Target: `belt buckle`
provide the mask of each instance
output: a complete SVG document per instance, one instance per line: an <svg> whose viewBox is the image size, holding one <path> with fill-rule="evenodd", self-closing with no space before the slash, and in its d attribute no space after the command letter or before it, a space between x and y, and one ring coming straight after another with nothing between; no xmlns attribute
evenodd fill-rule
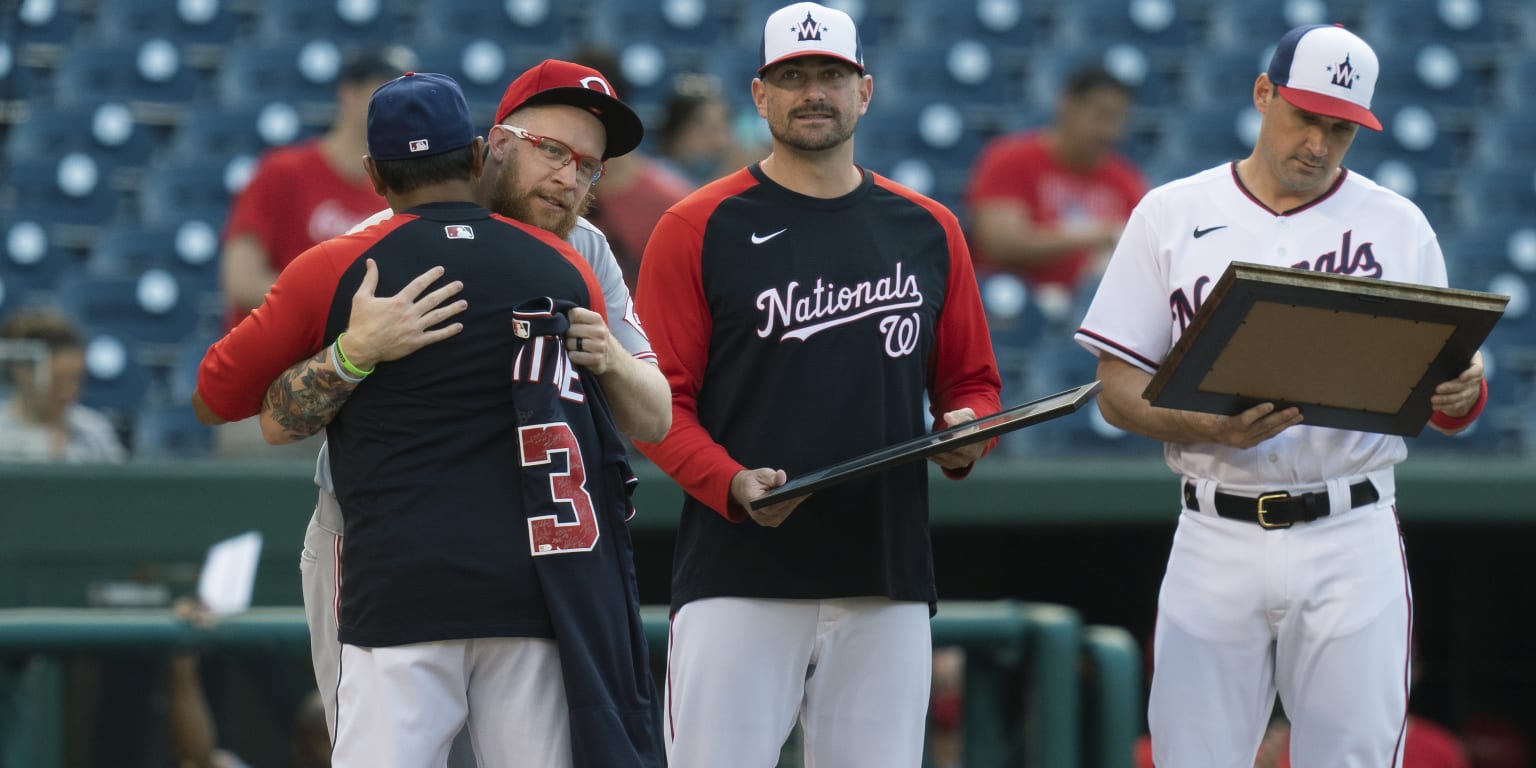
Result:
<svg viewBox="0 0 1536 768"><path fill-rule="evenodd" d="M1281 523L1271 523L1265 518L1268 512L1265 508L1265 502L1270 501L1289 498L1290 494L1286 492L1281 492L1262 495L1257 498L1257 522L1263 528L1269 530L1290 528L1293 523L1289 522Z"/></svg>

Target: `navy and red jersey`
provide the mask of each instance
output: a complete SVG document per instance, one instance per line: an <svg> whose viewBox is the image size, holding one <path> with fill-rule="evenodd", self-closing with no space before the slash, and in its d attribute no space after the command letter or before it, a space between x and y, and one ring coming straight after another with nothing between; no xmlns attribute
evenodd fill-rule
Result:
<svg viewBox="0 0 1536 768"><path fill-rule="evenodd" d="M335 487L345 520L339 623L342 642L370 646L488 636L552 636L549 615L531 557L525 494L527 483L549 493L551 472L569 471L554 461L527 471L520 439L519 402L525 397L559 398L559 384L539 380L528 393L514 383L514 356L526 343L514 334L513 308L529 298L548 296L604 311L600 290L587 264L569 245L545 231L498 216L467 202L416 207L356 234L330 240L305 252L282 273L264 303L210 349L199 372L199 394L216 414L231 421L257 414L266 385L292 364L325 348L347 325L352 299L371 257L379 267L378 296L394 295L416 276L438 264L447 269L443 281L461 280L468 309L453 319L464 323L462 333L395 361L382 363L352 394L327 429Z"/></svg>
<svg viewBox="0 0 1536 768"><path fill-rule="evenodd" d="M662 443L636 445L688 491L677 537L673 579L673 608L703 597L825 598L863 596L933 602L936 598L929 538L926 463L913 463L814 493L778 528L760 527L729 501L730 480L742 468L782 467L791 477L923 434L932 426L922 407L926 392L935 415L968 406L980 416L999 411L1000 382L968 250L957 219L944 206L869 171L856 191L834 199L811 198L783 188L753 166L708 185L675 206L658 222L642 261L636 301L674 395L673 427Z"/></svg>

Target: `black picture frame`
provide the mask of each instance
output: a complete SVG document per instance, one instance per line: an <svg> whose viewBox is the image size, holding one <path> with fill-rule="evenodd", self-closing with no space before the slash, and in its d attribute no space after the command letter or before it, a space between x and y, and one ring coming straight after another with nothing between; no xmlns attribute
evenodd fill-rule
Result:
<svg viewBox="0 0 1536 768"><path fill-rule="evenodd" d="M1075 412L1099 392L1101 382L1095 381L1009 408L970 422L923 435L792 478L786 483L751 501L749 507L755 511L836 484L905 463L919 460L969 444Z"/></svg>
<svg viewBox="0 0 1536 768"><path fill-rule="evenodd" d="M1232 416L1262 402L1300 407L1306 425L1407 436L1418 436L1431 415L1430 398L1436 385L1460 375L1503 313L1508 297L1482 292L1426 286L1233 261L1217 283L1142 395L1155 406Z"/></svg>

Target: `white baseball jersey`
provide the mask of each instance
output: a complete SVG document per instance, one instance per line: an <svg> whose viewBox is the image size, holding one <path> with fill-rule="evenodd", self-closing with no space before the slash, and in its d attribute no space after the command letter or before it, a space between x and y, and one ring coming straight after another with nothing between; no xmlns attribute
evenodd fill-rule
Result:
<svg viewBox="0 0 1536 768"><path fill-rule="evenodd" d="M1235 163L1228 163L1150 190L1133 212L1075 340L1097 354L1109 354L1152 374L1157 370L1230 262L1241 261L1444 287L1448 278L1435 234L1422 213L1407 199L1353 172L1343 171L1333 187L1319 199L1291 211L1275 212L1251 195L1238 180ZM1307 426L1304 422L1250 450L1207 444L1165 445L1166 461L1175 472L1233 487L1280 488L1314 485L1333 477L1361 475L1393 465L1407 456L1401 437Z"/></svg>

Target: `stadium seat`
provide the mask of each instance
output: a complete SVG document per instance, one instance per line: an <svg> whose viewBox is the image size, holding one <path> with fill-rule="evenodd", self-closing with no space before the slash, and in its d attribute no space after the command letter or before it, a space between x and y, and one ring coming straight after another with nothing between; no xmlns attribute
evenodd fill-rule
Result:
<svg viewBox="0 0 1536 768"><path fill-rule="evenodd" d="M417 10L418 23L413 31L412 41L424 49L444 48L480 39L488 39L515 50L525 45L566 49L575 48L571 32L573 25L567 5L553 0L535 0L490 4L477 0L422 0ZM535 61L517 68L517 72L532 65Z"/></svg>
<svg viewBox="0 0 1536 768"><path fill-rule="evenodd" d="M395 7L381 0L265 0L257 17L255 40L263 44L280 45L291 41L320 37L356 43L388 43L400 38L405 29L400 23Z"/></svg>
<svg viewBox="0 0 1536 768"><path fill-rule="evenodd" d="M258 108L274 100L295 104L306 121L328 126L336 95L336 83L343 61L342 49L332 39L305 35L296 40L257 46L236 47L229 51L216 83L217 101L225 108ZM307 118L310 111L325 113L323 119L311 121Z"/></svg>
<svg viewBox="0 0 1536 768"><path fill-rule="evenodd" d="M1520 27L1502 14L1509 4L1491 0L1392 0L1392 2L1376 2L1366 4L1361 33L1367 40L1391 40L1409 44L1417 42L1436 41L1455 45L1469 51L1485 50L1495 45L1520 42Z"/></svg>
<svg viewBox="0 0 1536 768"><path fill-rule="evenodd" d="M1185 76L1182 82L1183 104L1209 110L1249 108L1252 104L1252 90L1258 75L1267 69L1270 53L1266 48L1257 47L1249 49L1214 50L1197 49L1186 52L1183 70ZM1271 40L1268 45L1272 47L1275 41Z"/></svg>
<svg viewBox="0 0 1536 768"><path fill-rule="evenodd" d="M268 101L239 108L207 110L190 115L176 126L171 134L166 155L173 158L217 160L241 156L258 158L269 149L290 144L317 135L321 129L303 123L297 109L291 104L281 101Z"/></svg>
<svg viewBox="0 0 1536 768"><path fill-rule="evenodd" d="M171 461L207 458L213 455L213 430L199 421L185 399L175 399L170 402L141 406L134 412L132 453L136 461Z"/></svg>
<svg viewBox="0 0 1536 768"><path fill-rule="evenodd" d="M906 29L913 44L940 44L965 39L978 40L995 50L1002 57L1050 44L1061 33L1058 28L1063 21L1060 4L1033 0L966 0L956 3L938 2L934 0L912 0L905 15L909 20ZM868 2L871 7L883 6L878 2Z"/></svg>
<svg viewBox="0 0 1536 768"><path fill-rule="evenodd" d="M1077 0L1062 4L1062 23L1059 41L1073 45L1111 45L1119 43L1133 44L1155 52L1180 51L1201 39L1206 22L1204 4L1187 0Z"/></svg>
<svg viewBox="0 0 1536 768"><path fill-rule="evenodd" d="M19 122L26 113L26 109L39 93L46 90L45 85L46 73L26 63L23 59L23 52L9 40L0 35L0 126Z"/></svg>
<svg viewBox="0 0 1536 768"><path fill-rule="evenodd" d="M63 156L70 152L82 152L103 160L120 169L140 168L148 162L157 145L157 138L148 127L136 122L130 109L120 101L93 105L78 105L52 108L45 105L34 105L29 111L29 117L9 131L5 140L5 156L12 162Z"/></svg>
<svg viewBox="0 0 1536 768"><path fill-rule="evenodd" d="M475 116L494 112L506 87L514 77L544 58L557 57L566 53L552 49L537 49L526 45L506 46L495 36L476 36L436 46L423 46L418 49L422 69L448 75L458 82ZM477 130L483 130L495 116L491 113L487 119L476 119ZM541 50L548 55L535 58Z"/></svg>
<svg viewBox="0 0 1536 768"><path fill-rule="evenodd" d="M0 39L16 44L19 52L31 56L41 56L50 60L57 58L75 42L79 25L79 16L70 3L60 0L29 0L15 4L7 4L6 14L0 18Z"/></svg>
<svg viewBox="0 0 1536 768"><path fill-rule="evenodd" d="M1283 0L1279 2L1234 2L1216 3L1212 6L1208 39L1218 50L1242 53L1256 59L1268 47L1273 46L1284 32L1297 26L1327 23L1345 23L1347 27L1351 25L1333 14L1329 3L1324 0ZM1190 51L1196 55L1204 51Z"/></svg>
<svg viewBox="0 0 1536 768"><path fill-rule="evenodd" d="M155 37L136 42L98 48L92 47L75 48L61 63L56 77L54 98L60 105L79 104L93 105L105 102L126 102L134 111L137 120L159 124L174 124L185 111L189 103L199 96L196 74L186 65L184 53L178 43L163 37Z"/></svg>
<svg viewBox="0 0 1536 768"><path fill-rule="evenodd" d="M195 217L156 226L133 224L120 225L104 231L88 256L85 265L85 272L93 278L120 278L135 277L152 269L163 269L177 278L186 289L199 293L217 293L219 289L219 231L209 222Z"/></svg>
<svg viewBox="0 0 1536 768"><path fill-rule="evenodd" d="M188 0L173 3L162 0L98 0L96 22L93 26L95 41L99 44L116 44L156 36L164 36L190 46L208 48L230 45L238 37L240 20L231 3L222 3L217 0Z"/></svg>
<svg viewBox="0 0 1536 768"><path fill-rule="evenodd" d="M147 169L139 196L139 209L142 222L151 226L166 224L192 216L198 217L222 227L232 200L248 180L252 166L246 165L244 156L236 156L227 160L215 159L207 161L157 165Z"/></svg>
<svg viewBox="0 0 1536 768"><path fill-rule="evenodd" d="M198 331L198 312L195 295L167 270L152 268L139 275L98 278L83 274L74 276L59 286L60 304L85 327L108 329L127 342L174 345Z"/></svg>
<svg viewBox="0 0 1536 768"><path fill-rule="evenodd" d="M1496 169L1506 166L1512 158L1527 158L1536 157L1536 106L1526 110L1502 113L1491 111L1481 115L1476 126L1472 150L1473 160L1477 168Z"/></svg>
<svg viewBox="0 0 1536 768"><path fill-rule="evenodd" d="M132 342L110 328L100 329L88 327L85 331L86 380L82 388L80 404L103 411L122 432L130 429L135 414L144 402L152 388L153 378L151 373L134 354Z"/></svg>
<svg viewBox="0 0 1536 768"><path fill-rule="evenodd" d="M1501 223L1515 221L1530 222L1532 213L1536 208L1536 163L1531 158L1511 159L1505 168L1458 176L1455 200L1457 218L1461 226L1469 229L1495 226Z"/></svg>
<svg viewBox="0 0 1536 768"><path fill-rule="evenodd" d="M21 307L52 303L59 283L74 269L72 255L51 237L46 221L25 211L7 211L0 214L0 315Z"/></svg>
<svg viewBox="0 0 1536 768"><path fill-rule="evenodd" d="M672 50L708 48L729 31L737 29L739 18L728 4L703 0L589 0L587 21L610 34L595 39L650 41ZM740 53L755 56L765 15L746 26L757 25L758 36L753 40L754 48Z"/></svg>
<svg viewBox="0 0 1536 768"><path fill-rule="evenodd" d="M81 152L68 152L61 156L14 160L6 176L0 178L0 200L10 200L12 205L24 205L49 226L62 225L92 229L111 222L117 217L121 194L112 184L113 167L100 158Z"/></svg>

